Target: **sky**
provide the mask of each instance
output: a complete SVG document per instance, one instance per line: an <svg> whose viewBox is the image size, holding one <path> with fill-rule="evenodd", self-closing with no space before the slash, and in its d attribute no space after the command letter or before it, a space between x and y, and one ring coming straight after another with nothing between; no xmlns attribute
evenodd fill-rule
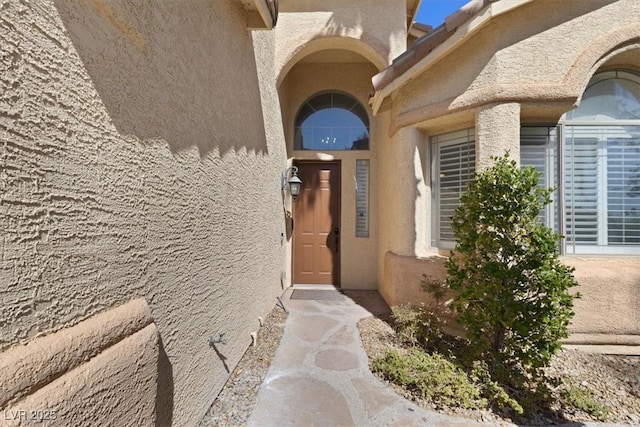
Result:
<svg viewBox="0 0 640 427"><path fill-rule="evenodd" d="M471 0L423 0L419 9L415 20L420 23L427 24L435 27L443 23L446 17L457 10L462 6Z"/></svg>

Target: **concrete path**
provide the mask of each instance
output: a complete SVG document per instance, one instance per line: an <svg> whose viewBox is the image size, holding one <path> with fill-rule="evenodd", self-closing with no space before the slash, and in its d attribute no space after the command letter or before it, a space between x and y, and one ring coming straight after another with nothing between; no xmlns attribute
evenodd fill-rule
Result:
<svg viewBox="0 0 640 427"><path fill-rule="evenodd" d="M424 410L398 395L372 375L369 370L367 357L361 342L356 324L361 318L386 312L388 308L377 291L346 291L344 296L336 291L297 292L304 289L295 288L297 296L324 299L291 299L292 289L286 292L282 301L289 312L284 335L266 378L259 391L257 406L248 422L248 426L427 426L478 426L478 423L465 419L449 417L438 413Z"/></svg>

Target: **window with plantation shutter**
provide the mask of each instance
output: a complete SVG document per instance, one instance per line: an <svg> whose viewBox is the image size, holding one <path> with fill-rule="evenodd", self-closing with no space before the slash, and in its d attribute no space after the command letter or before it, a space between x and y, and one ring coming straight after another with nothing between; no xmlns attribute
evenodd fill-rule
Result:
<svg viewBox="0 0 640 427"><path fill-rule="evenodd" d="M568 253L631 253L631 246L640 246L640 192L638 187L640 183L640 126L566 126L565 143L565 180L566 190L565 205L567 248Z"/></svg>
<svg viewBox="0 0 640 427"><path fill-rule="evenodd" d="M543 188L558 188L558 156L557 131L556 127L544 127L522 127L521 132L520 160L521 166L533 166L540 174L539 186ZM540 219L542 223L559 233L560 227L558 219L556 199L558 195L557 189L551 195L552 203L546 206L540 214Z"/></svg>
<svg viewBox="0 0 640 427"><path fill-rule="evenodd" d="M598 233L600 218L599 213L602 209L603 198L601 193L605 187L599 184L602 175L598 170L598 156L599 146L598 139L586 132L570 127L566 129L565 148L565 202L566 242L569 247L577 245L598 245Z"/></svg>
<svg viewBox="0 0 640 427"><path fill-rule="evenodd" d="M434 246L447 249L455 247L455 238L452 228L452 218L460 202L460 197L465 190L467 183L474 178L475 170L475 137L473 129L470 129L437 136L431 138L432 156L432 190L434 211L432 217L432 229L434 230L432 238Z"/></svg>
<svg viewBox="0 0 640 427"><path fill-rule="evenodd" d="M607 159L607 245L640 246L640 126L625 127L625 135L611 138L608 142Z"/></svg>
<svg viewBox="0 0 640 427"><path fill-rule="evenodd" d="M543 220L565 235L564 252L568 254L640 254L640 74L628 71L607 71L594 75L582 97L580 107L568 112L558 127L523 127L521 131L521 164L533 166L542 173L541 185L559 187L562 197L556 196L552 207L546 211ZM561 150L556 149L558 141L562 141ZM562 153L562 162L557 161Z"/></svg>

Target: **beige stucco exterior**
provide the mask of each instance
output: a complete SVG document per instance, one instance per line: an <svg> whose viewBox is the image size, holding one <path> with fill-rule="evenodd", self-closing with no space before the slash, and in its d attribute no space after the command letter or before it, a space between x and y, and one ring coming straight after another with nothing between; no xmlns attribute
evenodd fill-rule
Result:
<svg viewBox="0 0 640 427"><path fill-rule="evenodd" d="M536 0L494 18L467 37L445 56L432 63L428 63L423 70L398 91L394 105L395 118L391 127L392 132L404 126L419 124L421 128L436 127L449 113L466 111L466 115L472 115L474 110L483 105L516 101L522 104L523 119L543 121L556 120L575 105L591 77L599 67L616 55L637 46L640 30L637 18L640 5L632 0L591 0L576 2L562 2L554 0ZM637 67L637 51L626 55L617 65ZM552 21L540 10L554 10Z"/></svg>
<svg viewBox="0 0 640 427"><path fill-rule="evenodd" d="M397 0L363 0L346 2L341 0L328 0L320 2L312 0L281 0L278 27L276 33L276 54L275 67L279 84L283 81L293 66L305 57L313 53L328 49L345 49L362 55L379 69L389 65L392 59L401 54L406 48L407 29L405 1Z"/></svg>
<svg viewBox="0 0 640 427"><path fill-rule="evenodd" d="M397 0L348 2L338 1L319 2L286 0L281 3L278 27L276 34L276 55L275 64L289 161L339 161L341 165L341 269L340 286L345 289L376 289L378 284L378 270L377 255L379 226L378 213L378 180L380 164L378 160L379 143L385 139L388 125L382 116L374 117L368 107L368 101L371 91L371 78L406 48L406 14L405 3ZM294 123L296 114L305 101L317 93L331 90L345 92L359 101L369 111L370 135L370 150L319 152L293 149ZM369 237L355 237L356 207L355 169L357 159L370 159L369 206ZM290 244L286 263L291 264Z"/></svg>
<svg viewBox="0 0 640 427"><path fill-rule="evenodd" d="M35 2L4 2L0 18L0 264L0 385L0 410L56 410L56 425L196 425L217 395L266 314L291 283L290 196L281 188L282 173L297 160L339 161L341 166L341 286L345 289L378 289L391 305L429 302L418 286L423 274L442 280L446 251L433 245L430 136L474 128L478 169L490 165L490 157L508 150L518 159L520 125L553 123L578 103L589 79L599 68L640 69L640 4L635 0L541 0L491 3L444 41L389 88L372 96L372 78L406 50L408 15L415 13L416 0L280 0L276 27L265 0L190 0L188 7L177 1L120 2L113 0L43 0ZM575 266L581 294L571 331L573 343L636 343L640 332L640 260L636 257L566 257L565 263ZM313 95L330 89L349 93L368 109L371 149L356 151L306 151L293 149L294 121L298 109ZM355 167L357 159L370 159L369 238L355 238ZM225 343L211 347L207 339L223 333ZM371 108L383 96L382 108Z"/></svg>
<svg viewBox="0 0 640 427"><path fill-rule="evenodd" d="M0 262L0 358L40 336L55 336L93 316L137 298L147 301L160 339L130 336L94 358L85 368L96 389L104 389L104 409L99 396L87 396L87 390L76 390L72 376L67 390L55 382L13 404L12 409L45 409L96 408L94 419L58 418L60 425L106 425L112 409L121 404L118 425L149 425L156 409L156 387L130 387L132 380L155 381L144 372L132 373L124 367L150 361L150 352L161 343L172 371L163 392L170 396L158 403L158 425L195 425L209 407L259 327L258 317L266 315L282 291L285 247L281 240L285 225L279 184L286 157L274 71L275 35L271 32L247 32L247 12L238 1L192 1L184 8L180 2L42 1L28 3L12 2L3 4L0 22L0 210L2 256ZM218 354L206 341L220 333L227 334ZM60 400L42 400L43 392L60 389ZM91 335L83 345L98 351L102 344ZM15 379L26 384L33 381L23 369ZM42 347L45 356L52 348Z"/></svg>
<svg viewBox="0 0 640 427"><path fill-rule="evenodd" d="M574 274L579 285L570 291L581 294L580 298L575 300L574 307L575 315L569 328L571 336L567 341L576 344L607 344L638 345L640 302L640 257L562 257L564 263L575 268ZM401 256L391 252L386 252L384 262L384 275L381 281L379 291L388 303L393 306L407 305L431 307L434 302L432 297L421 289L420 284L424 274L427 278L443 282L446 276L445 257L435 255L427 257ZM444 316L455 333L462 333L461 327L452 323L445 309Z"/></svg>
<svg viewBox="0 0 640 427"><path fill-rule="evenodd" d="M576 106L590 78L597 70L611 68L640 70L640 5L634 1L599 0L579 2L561 2L553 0L536 0L491 18L492 5L458 31L468 33L465 38L453 36L433 51L434 60L430 63L428 55L410 77L405 85L394 90L391 104L384 114L391 114L387 156L396 156L410 170L404 172L404 183L421 171L411 172L411 151L428 153L429 137L466 128L475 128L476 169L482 169L491 164L490 157L509 151L514 159L519 160L520 127L524 124L554 124L561 115ZM422 231L418 218L431 218L430 199L420 205L418 194L430 194L429 181L416 180L410 191L394 192L399 180L394 182L393 167L382 165L381 176L381 224L397 217L399 226L392 231L381 231L379 251L380 291L391 305L420 302L419 282L424 273L442 277L444 273L439 266L445 258L433 257L442 248L432 247L428 232L423 253L410 245ZM575 334L609 334L614 342L617 336L629 336L640 333L640 283L637 270L640 263L636 257L589 257L567 256L564 262L575 267L582 299L576 301L576 316L570 330ZM431 172L427 153L421 176L429 177ZM553 17L540 11L553 9ZM474 22L484 22L474 29Z"/></svg>
<svg viewBox="0 0 640 427"><path fill-rule="evenodd" d="M16 346L0 354L0 381L3 385L0 395L0 406L4 407L0 425L90 425L98 422L103 425L120 425L127 424L152 425L165 423L168 408L162 406L171 402L171 371L166 369L166 354L160 344L157 327L153 322L150 309L144 299L138 299L92 317L74 326L32 340L23 346Z"/></svg>

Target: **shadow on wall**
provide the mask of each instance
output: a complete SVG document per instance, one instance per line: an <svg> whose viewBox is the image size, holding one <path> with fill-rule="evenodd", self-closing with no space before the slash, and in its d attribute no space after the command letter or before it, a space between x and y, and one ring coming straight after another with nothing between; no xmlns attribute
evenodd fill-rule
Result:
<svg viewBox="0 0 640 427"><path fill-rule="evenodd" d="M414 172L414 184L411 190L415 191L414 202L414 214L412 215L414 235L414 252L417 256L418 249L421 245L423 250L431 246L431 236L433 232L430 221L434 214L431 209L432 205L431 201L427 199L428 195L428 188L431 187L430 171L430 163L428 142L423 144L417 144L415 156L418 156L420 163L420 170ZM425 212L420 216L425 223L419 228L416 223L416 201L421 200L424 207Z"/></svg>
<svg viewBox="0 0 640 427"><path fill-rule="evenodd" d="M277 84L279 88L291 70L300 60L309 55L327 49L347 50L358 54L370 61L379 71L386 67L391 61L391 46L397 43L396 39L403 39L405 30L403 21L401 27L389 30L389 40L384 40L376 36L376 31L379 25L368 11L376 9L376 3L352 5L341 0L299 4L294 2L281 4L280 13L296 13L302 10L306 12L316 12L319 16L316 27L297 33L293 49L283 61L282 66L278 71ZM326 19L325 24L320 24L321 19ZM387 36L384 31L377 31L384 34ZM281 104L286 105L281 98ZM367 21L362 22L365 16Z"/></svg>
<svg viewBox="0 0 640 427"><path fill-rule="evenodd" d="M381 56L382 60L389 61L390 49L389 44L385 44L378 40L363 29L362 17L360 12L353 14L339 14L333 13L323 29L322 36L325 37L329 36L340 37L347 37L354 38L359 40L372 49ZM383 64L377 64L373 61L377 68ZM365 52L357 52L361 54Z"/></svg>
<svg viewBox="0 0 640 427"><path fill-rule="evenodd" d="M171 426L173 417L173 399L174 395L173 372L171 364L165 351L162 340L159 336L159 349L157 371L158 369L157 388L155 407L156 419L156 426L160 427Z"/></svg>
<svg viewBox="0 0 640 427"><path fill-rule="evenodd" d="M246 28L246 13L237 1L222 1L192 0L187 8L182 2L154 0L145 2L117 2L113 0L54 0L57 10L102 102L119 133L138 137L142 140L165 140L173 153L196 146L202 158L217 148L221 154L229 150L243 147L247 150L267 154L267 149L257 72L251 35Z"/></svg>
<svg viewBox="0 0 640 427"><path fill-rule="evenodd" d="M517 31L501 31L497 43L496 50L500 50L507 47L547 31L566 22L571 21L593 12L598 9L603 8L620 0L600 0L600 5L596 7L593 2L575 2L565 3L565 5L570 5L564 13L556 13L544 14L544 18L538 21L538 17L542 18L540 11L541 4L533 3L526 4L516 10L515 14L520 17L521 22L516 21L510 13L502 19L511 19L510 27L517 28ZM531 23L535 21L535 25L526 25L523 23ZM514 33L517 37L514 42ZM532 17L536 17L536 19L532 21ZM550 3L548 6L553 7Z"/></svg>

